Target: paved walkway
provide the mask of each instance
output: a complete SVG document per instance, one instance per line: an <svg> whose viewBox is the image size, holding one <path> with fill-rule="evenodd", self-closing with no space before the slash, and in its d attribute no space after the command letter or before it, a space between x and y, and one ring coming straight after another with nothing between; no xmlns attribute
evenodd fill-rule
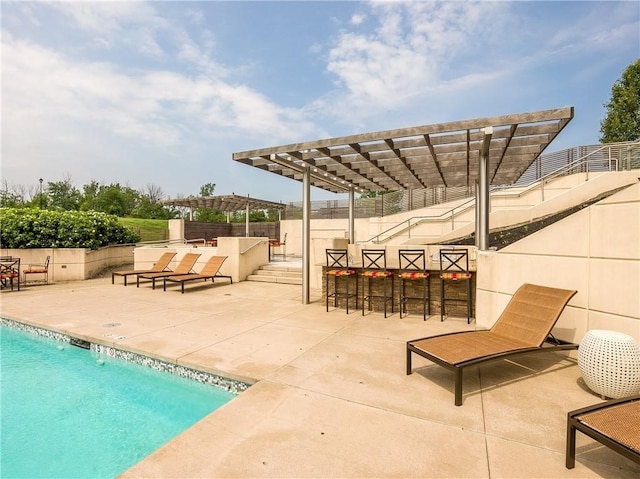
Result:
<svg viewBox="0 0 640 479"><path fill-rule="evenodd" d="M464 319L451 318L442 323L435 315L425 322L419 314L400 319L397 313L386 319L378 313L326 311L317 291L312 294L313 304L301 304L301 286L247 282L204 286L188 285L184 295L174 286L171 291L152 290L150 284L122 286L121 280L100 279L25 288L21 291L0 293L2 316L199 369L249 381L253 386L124 473L122 478L352 478L527 478L639 478L640 467L579 434L577 467L569 472L564 465L566 411L601 401L583 386L576 361L561 353L527 356L473 370L467 374L462 408L453 405L453 374L416 356L414 375L405 375L405 341L414 338L470 328Z"/></svg>

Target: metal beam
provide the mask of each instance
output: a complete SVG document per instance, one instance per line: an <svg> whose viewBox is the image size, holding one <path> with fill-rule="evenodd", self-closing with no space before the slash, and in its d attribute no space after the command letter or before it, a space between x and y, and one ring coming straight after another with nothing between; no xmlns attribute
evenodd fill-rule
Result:
<svg viewBox="0 0 640 479"><path fill-rule="evenodd" d="M353 188L349 190L349 197L348 214L349 218L348 220L349 224L348 225L349 229L348 233L349 237L349 243L354 245L355 241L355 217L354 213L355 205L355 199L354 190Z"/></svg>
<svg viewBox="0 0 640 479"><path fill-rule="evenodd" d="M302 259L303 271L302 304L310 304L310 226L311 206L310 195L311 171L308 167L303 171L303 218Z"/></svg>
<svg viewBox="0 0 640 479"><path fill-rule="evenodd" d="M483 142L480 153L480 157L478 167L478 190L476 206L478 210L476 215L477 219L476 229L477 245L478 249L482 251L488 249L489 239L489 203L490 199L489 194L489 149L493 132L493 127L485 127L483 131Z"/></svg>

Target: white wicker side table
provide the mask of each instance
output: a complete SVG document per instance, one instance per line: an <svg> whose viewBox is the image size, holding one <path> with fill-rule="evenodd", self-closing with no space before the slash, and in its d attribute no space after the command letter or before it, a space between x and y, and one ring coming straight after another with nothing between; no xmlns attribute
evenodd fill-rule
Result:
<svg viewBox="0 0 640 479"><path fill-rule="evenodd" d="M640 389L640 348L631 336L619 332L606 330L590 330L585 335L578 348L578 365L587 386L593 391L599 394L604 398L621 398L637 394Z"/></svg>

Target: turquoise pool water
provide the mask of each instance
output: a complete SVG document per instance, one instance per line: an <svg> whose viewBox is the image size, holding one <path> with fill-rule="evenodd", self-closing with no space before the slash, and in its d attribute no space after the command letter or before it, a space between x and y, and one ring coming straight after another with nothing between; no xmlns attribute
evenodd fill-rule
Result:
<svg viewBox="0 0 640 479"><path fill-rule="evenodd" d="M202 418L234 397L231 392L88 351L68 344L5 327L0 327L0 475L3 479L16 478L113 478Z"/></svg>

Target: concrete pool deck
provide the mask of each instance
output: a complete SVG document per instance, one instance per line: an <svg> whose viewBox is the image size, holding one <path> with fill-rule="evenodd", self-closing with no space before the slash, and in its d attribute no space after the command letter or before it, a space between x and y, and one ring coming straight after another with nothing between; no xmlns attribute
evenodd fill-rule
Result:
<svg viewBox="0 0 640 479"><path fill-rule="evenodd" d="M466 376L462 407L453 404L453 373L415 356L413 375L405 375L405 341L444 332L472 329L463 318L450 318L442 323L436 315L424 322L419 314L400 319L397 312L386 319L378 312L362 316L360 311L331 310L327 313L319 291L312 292L312 304L301 304L301 286L270 283L244 282L230 285L223 281L213 286L188 285L183 295L175 285L165 292L146 283L138 287L102 279L26 287L19 292L2 291L0 313L3 317L194 368L253 383L249 389L123 473L121 478L371 478L464 478L638 478L640 466L578 434L576 469L565 469L566 412L602 401L584 385L575 359L564 353L525 356L473 369Z"/></svg>

